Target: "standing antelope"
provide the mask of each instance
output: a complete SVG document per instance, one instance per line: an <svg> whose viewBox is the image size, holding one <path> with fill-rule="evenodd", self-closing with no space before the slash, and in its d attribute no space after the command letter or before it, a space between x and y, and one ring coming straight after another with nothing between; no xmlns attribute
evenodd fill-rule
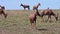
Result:
<svg viewBox="0 0 60 34"><path fill-rule="evenodd" d="M30 6L29 5L25 5L21 4L21 5L24 9L24 11L27 7L29 11L30 10Z"/></svg>
<svg viewBox="0 0 60 34"><path fill-rule="evenodd" d="M33 10L35 9L39 9L37 8L41 5L40 4L39 2L38 4L33 6Z"/></svg>
<svg viewBox="0 0 60 34"><path fill-rule="evenodd" d="M0 5L0 14L3 14L6 19L7 15L6 13L5 15L4 9L5 11L5 7Z"/></svg>
<svg viewBox="0 0 60 34"><path fill-rule="evenodd" d="M39 11L38 13L38 9L37 11L36 9L34 13L29 15L29 19L31 24L31 28L36 28L36 22L37 16L40 16Z"/></svg>

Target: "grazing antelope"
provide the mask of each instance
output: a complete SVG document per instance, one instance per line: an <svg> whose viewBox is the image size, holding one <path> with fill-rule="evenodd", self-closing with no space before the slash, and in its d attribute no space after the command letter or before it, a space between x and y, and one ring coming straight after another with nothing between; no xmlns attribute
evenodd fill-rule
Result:
<svg viewBox="0 0 60 34"><path fill-rule="evenodd" d="M21 4L21 5L24 9L24 11L27 7L29 11L30 10L30 6L29 5L25 5Z"/></svg>
<svg viewBox="0 0 60 34"><path fill-rule="evenodd" d="M7 15L6 13L5 15L4 9L5 11L5 7L4 6L0 6L0 14L3 14L6 19Z"/></svg>
<svg viewBox="0 0 60 34"><path fill-rule="evenodd" d="M41 17L41 19L44 15L48 15L48 20L50 18L51 21L51 16L54 16L57 22L58 18L58 14L57 16L53 11L54 10L52 10L48 8L49 9L42 10L40 15Z"/></svg>
<svg viewBox="0 0 60 34"><path fill-rule="evenodd" d="M31 24L31 28L36 28L36 22L37 16L40 16L39 11L38 13L38 9L37 11L36 9L34 13L29 15L29 19Z"/></svg>
<svg viewBox="0 0 60 34"><path fill-rule="evenodd" d="M41 5L40 4L39 2L38 4L33 6L33 10L35 9L39 9L37 8Z"/></svg>

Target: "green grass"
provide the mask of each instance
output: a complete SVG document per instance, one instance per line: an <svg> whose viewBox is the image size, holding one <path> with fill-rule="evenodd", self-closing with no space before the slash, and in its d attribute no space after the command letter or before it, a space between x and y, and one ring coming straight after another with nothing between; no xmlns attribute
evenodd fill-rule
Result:
<svg viewBox="0 0 60 34"><path fill-rule="evenodd" d="M28 17L30 14L34 12L34 11L29 10L31 11L25 10L6 10L6 13L8 13L8 15L7 19L4 19L4 16L0 16L0 34L2 33L3 34L58 34L56 33L60 34L60 19L59 21L55 21L54 17L52 17L52 22L51 23L47 22L41 22L41 18L39 17L37 17L37 21L36 25L37 29L41 29L39 30L31 30L30 27L30 23ZM60 13L60 10L54 10L56 14L57 12ZM48 17L44 17L45 21L47 18ZM43 29L48 29L46 30L41 30ZM40 10L39 11L40 13Z"/></svg>

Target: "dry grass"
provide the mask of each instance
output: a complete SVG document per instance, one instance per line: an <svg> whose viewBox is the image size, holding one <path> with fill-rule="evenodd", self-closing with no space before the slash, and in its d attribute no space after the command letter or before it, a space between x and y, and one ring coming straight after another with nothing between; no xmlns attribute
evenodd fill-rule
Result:
<svg viewBox="0 0 60 34"><path fill-rule="evenodd" d="M3 16L0 16L0 34L60 34L60 18L59 21L55 21L54 17L52 17L52 22L51 23L47 22L41 22L41 18L39 16L37 19L37 23L36 24L37 30L31 30L29 25L30 25L29 19L28 18L29 14L33 13L33 11L24 10L26 11L22 10L6 10L6 14L7 12L8 14L7 20L6 18L5 20ZM54 10L56 14L57 12L60 13L59 11L60 11L60 10L55 10ZM44 17L45 20L48 18Z"/></svg>

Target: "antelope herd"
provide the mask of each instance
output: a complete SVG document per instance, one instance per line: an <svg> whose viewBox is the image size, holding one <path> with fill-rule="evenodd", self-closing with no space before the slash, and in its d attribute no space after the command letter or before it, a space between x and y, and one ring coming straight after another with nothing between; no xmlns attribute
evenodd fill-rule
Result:
<svg viewBox="0 0 60 34"><path fill-rule="evenodd" d="M41 10L40 14L38 11L38 7L42 4L38 3L38 4L33 6L34 13L30 14L29 17L28 16L31 26L31 28L35 27L36 29L36 20L38 15L39 17L43 18L43 16L47 15L48 17L47 21L50 17L51 20L51 16L54 16L57 22L58 18L58 15L54 13L52 9L46 8L48 9ZM5 12L4 13L5 7L0 5L0 14L3 14L6 19L7 15ZM24 9L24 11L27 7L28 9L29 10L30 10L30 6L29 5L21 4L20 7L21 5Z"/></svg>

